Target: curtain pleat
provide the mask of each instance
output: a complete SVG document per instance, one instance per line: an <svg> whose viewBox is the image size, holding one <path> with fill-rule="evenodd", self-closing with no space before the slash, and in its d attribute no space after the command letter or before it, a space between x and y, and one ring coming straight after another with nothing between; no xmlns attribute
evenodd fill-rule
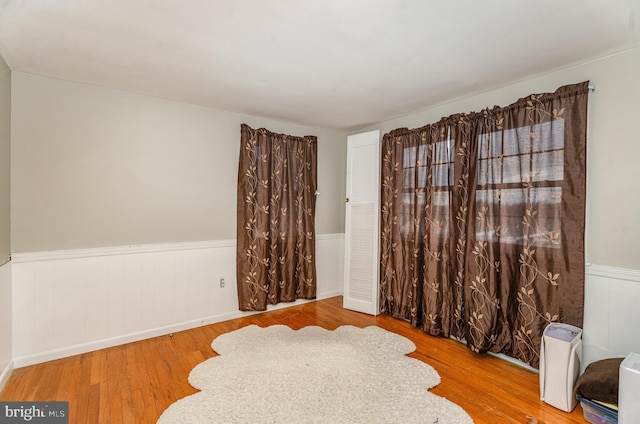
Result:
<svg viewBox="0 0 640 424"><path fill-rule="evenodd" d="M584 228L586 177L586 134L588 82L560 87L556 92L528 96L507 107L496 107L475 113L453 115L419 129L397 129L384 135L382 149L380 311L406 321L430 334L466 340L470 349L479 352L502 352L537 368L542 331L550 322L562 322L581 327L583 318L584 278Z"/></svg>
<svg viewBox="0 0 640 424"><path fill-rule="evenodd" d="M316 295L315 242L315 210L317 179L317 138L313 136L298 137L273 133L263 129L254 130L242 123L241 130L241 143L238 178L237 223L237 280L239 308L246 311L265 311L267 305L294 301L298 299L314 299Z"/></svg>

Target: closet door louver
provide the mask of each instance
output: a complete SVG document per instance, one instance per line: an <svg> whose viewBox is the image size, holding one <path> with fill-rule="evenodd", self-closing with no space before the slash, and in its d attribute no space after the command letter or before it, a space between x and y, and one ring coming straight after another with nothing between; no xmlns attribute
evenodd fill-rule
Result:
<svg viewBox="0 0 640 424"><path fill-rule="evenodd" d="M378 253L379 231L379 131L373 131L347 137L347 176L345 222L345 265L343 305L346 308L374 315L378 315L378 278L379 262Z"/></svg>

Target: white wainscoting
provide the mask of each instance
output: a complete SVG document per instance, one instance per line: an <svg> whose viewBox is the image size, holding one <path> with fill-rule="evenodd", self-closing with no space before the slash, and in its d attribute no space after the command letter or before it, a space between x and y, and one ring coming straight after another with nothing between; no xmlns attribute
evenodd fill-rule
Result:
<svg viewBox="0 0 640 424"><path fill-rule="evenodd" d="M11 287L11 273L12 265L10 261L0 266L0 393L8 381L14 366L12 359L12 320Z"/></svg>
<svg viewBox="0 0 640 424"><path fill-rule="evenodd" d="M586 365L596 360L613 357L624 357L631 352L640 352L640 270L632 270L596 265L588 265L586 269L585 284L585 303L583 331L583 364Z"/></svg>
<svg viewBox="0 0 640 424"><path fill-rule="evenodd" d="M13 363L16 368L103 348L240 317L249 313L238 311L235 270L235 240L135 246L17 254L13 255L12 274L13 333ZM317 235L317 299L342 295L344 234ZM299 301L268 308L275 309L305 302ZM225 288L220 287L220 278L225 278Z"/></svg>
<svg viewBox="0 0 640 424"><path fill-rule="evenodd" d="M15 368L221 321L247 315L238 310L235 276L235 241L211 241L207 242L136 246L15 254L11 263L0 268L0 283L11 286L13 317L13 361L9 361L0 372L0 384ZM586 266L585 311L583 339L583 365L602 358L626 356L630 352L640 352L640 271L593 265ZM317 236L318 299L341 295L343 288L344 234ZM292 304L281 304L268 309L286 307L304 302L300 301ZM219 286L219 278L225 278L225 288Z"/></svg>

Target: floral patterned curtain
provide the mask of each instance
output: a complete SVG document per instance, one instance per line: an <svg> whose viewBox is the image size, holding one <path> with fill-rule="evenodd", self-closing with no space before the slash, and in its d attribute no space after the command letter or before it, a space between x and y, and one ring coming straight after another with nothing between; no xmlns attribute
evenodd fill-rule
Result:
<svg viewBox="0 0 640 424"><path fill-rule="evenodd" d="M496 107L476 113L457 114L418 129L398 129L384 135L382 148L381 225L381 312L406 320L430 334L466 340L470 350L500 352L537 367L542 333L547 324L558 321L582 327L584 290L584 234L586 175L586 135L588 82L558 88L555 93L532 95L504 108Z"/></svg>
<svg viewBox="0 0 640 424"><path fill-rule="evenodd" d="M314 299L316 295L315 242L315 210L317 179L317 138L313 136L297 137L269 132L265 129L254 130L242 123L241 130L241 144L238 177L237 220L237 281L239 310L250 311L266 310L266 305L294 301L298 299Z"/></svg>

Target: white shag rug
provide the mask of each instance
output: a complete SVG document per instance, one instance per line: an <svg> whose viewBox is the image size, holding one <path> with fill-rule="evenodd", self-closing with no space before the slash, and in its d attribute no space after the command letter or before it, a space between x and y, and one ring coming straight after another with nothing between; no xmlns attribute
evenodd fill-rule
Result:
<svg viewBox="0 0 640 424"><path fill-rule="evenodd" d="M158 424L221 423L410 423L465 424L474 422L460 406L427 391L440 383L440 377L432 367L418 360L404 356L416 350L414 343L407 338L374 326L362 329L352 326L343 326L333 331L314 326L306 327L295 331L284 325L276 325L264 328L252 325L216 337L211 346L220 356L211 358L196 366L189 375L189 384L202 391L186 397L169 406L159 418Z"/></svg>

